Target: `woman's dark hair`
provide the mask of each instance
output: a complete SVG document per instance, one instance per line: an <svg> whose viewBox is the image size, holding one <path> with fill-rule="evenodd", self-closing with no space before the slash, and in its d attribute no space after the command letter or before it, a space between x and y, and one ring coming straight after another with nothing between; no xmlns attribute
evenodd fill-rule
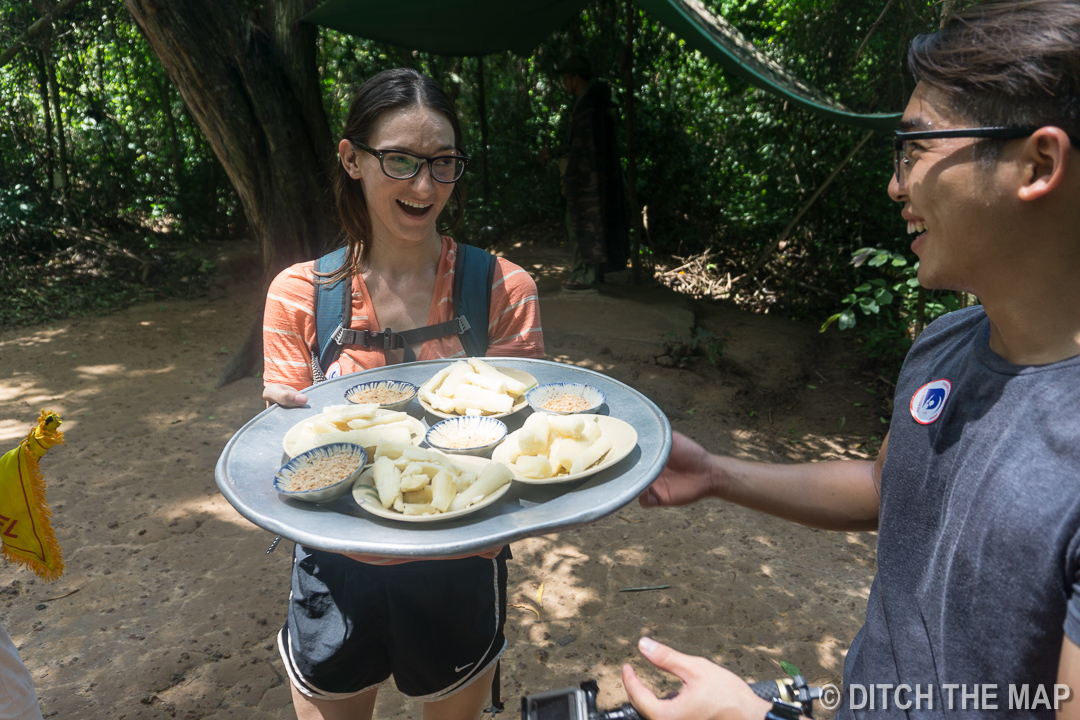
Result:
<svg viewBox="0 0 1080 720"><path fill-rule="evenodd" d="M918 36L912 41L908 56L909 67L916 79L935 87L950 96L952 110L962 117L986 126L1006 125L1057 126L1075 137L1080 135L1080 3L1075 0L987 0L952 15L938 32ZM991 141L983 144L991 155L1003 143Z"/></svg>
<svg viewBox="0 0 1080 720"><path fill-rule="evenodd" d="M432 79L412 69L397 68L380 72L369 79L360 87L352 101L342 135L343 139L367 144L378 122L387 112L420 106L442 114L452 125L456 150L463 155L461 128L454 104L445 91ZM360 180L351 178L339 161L334 178L335 197L345 243L348 248L346 260L341 269L326 277L328 283L340 277L358 275L366 264L370 250L371 225L368 211ZM459 226L463 217L466 197L465 182L456 182L447 207L450 214L449 231Z"/></svg>

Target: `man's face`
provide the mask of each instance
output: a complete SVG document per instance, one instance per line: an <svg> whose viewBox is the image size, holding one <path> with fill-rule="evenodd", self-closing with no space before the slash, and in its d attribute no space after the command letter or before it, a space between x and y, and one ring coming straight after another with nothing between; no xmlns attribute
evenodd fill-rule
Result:
<svg viewBox="0 0 1080 720"><path fill-rule="evenodd" d="M910 247L920 260L918 278L923 287L979 293L979 289L999 278L1007 260L1001 253L1012 243L996 243L1008 229L1009 209L1015 201L1006 191L1008 185L1001 173L1002 161L986 169L975 159L974 148L978 140L970 138L946 138L912 141L906 144L907 164L902 170L903 178L893 176L889 185L889 196L903 204L902 217L908 222L908 230L917 234ZM901 121L901 130L937 130L978 126L975 122L958 117L950 110L947 96L933 87L920 83L912 94Z"/></svg>

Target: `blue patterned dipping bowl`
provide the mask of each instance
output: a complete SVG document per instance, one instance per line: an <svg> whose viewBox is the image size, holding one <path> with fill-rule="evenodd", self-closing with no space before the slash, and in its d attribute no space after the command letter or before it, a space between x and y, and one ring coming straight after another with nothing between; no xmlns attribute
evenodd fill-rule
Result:
<svg viewBox="0 0 1080 720"><path fill-rule="evenodd" d="M367 454L363 446L349 443L334 443L314 448L298 455L281 467L274 479L274 487L283 496L297 500L316 503L330 502L350 491L355 481L360 475L367 461ZM329 476L335 479L328 484L324 480Z"/></svg>
<svg viewBox="0 0 1080 720"><path fill-rule="evenodd" d="M385 380L362 383L349 388L345 393L345 399L354 404L363 404L376 403L383 409L398 411L403 410L411 403L418 391L418 386L404 381L397 381Z"/></svg>
<svg viewBox="0 0 1080 720"><path fill-rule="evenodd" d="M425 440L429 446L445 453L478 456L486 456L500 443L504 440L507 434L507 426L499 419L483 416L464 416L444 420L431 427L426 434Z"/></svg>
<svg viewBox="0 0 1080 720"><path fill-rule="evenodd" d="M526 393L526 399L534 412L543 412L562 415L581 413L594 413L607 401L604 393L596 388L580 383L553 383L538 386Z"/></svg>

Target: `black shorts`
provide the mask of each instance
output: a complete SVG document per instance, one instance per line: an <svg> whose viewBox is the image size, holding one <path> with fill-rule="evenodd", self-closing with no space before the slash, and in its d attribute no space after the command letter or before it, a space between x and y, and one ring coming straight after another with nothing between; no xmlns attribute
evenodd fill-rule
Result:
<svg viewBox="0 0 1080 720"><path fill-rule="evenodd" d="M278 637L279 650L293 684L305 695L318 699L341 699L375 688L393 675L397 688L405 695L426 701L439 700L452 694L489 669L503 653L506 644L503 629L506 613L506 560L511 556L507 545L496 559L474 557L452 560L419 561L385 566L362 563L337 554L307 548L296 544L288 618Z"/></svg>

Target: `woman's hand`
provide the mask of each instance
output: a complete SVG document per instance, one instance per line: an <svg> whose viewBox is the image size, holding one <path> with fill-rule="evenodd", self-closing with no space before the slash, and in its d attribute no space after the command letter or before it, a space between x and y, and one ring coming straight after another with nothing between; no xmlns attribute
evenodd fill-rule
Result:
<svg viewBox="0 0 1080 720"><path fill-rule="evenodd" d="M639 497L639 503L642 507L673 506L688 505L708 496L717 494L713 475L718 471L713 456L698 444L678 432L673 432L671 453L665 466L660 475Z"/></svg>
<svg viewBox="0 0 1080 720"><path fill-rule="evenodd" d="M683 654L644 636L639 642L639 650L653 665L680 678L684 684L678 694L668 699L661 699L643 685L630 665L624 665L622 675L628 698L637 711L649 720L761 720L771 707L770 703L756 696L748 684L735 674L704 658Z"/></svg>
<svg viewBox="0 0 1080 720"><path fill-rule="evenodd" d="M306 395L297 391L292 387L282 384L267 384L264 388L262 397L266 400L268 406L275 403L286 408L304 407L307 403L307 399Z"/></svg>

